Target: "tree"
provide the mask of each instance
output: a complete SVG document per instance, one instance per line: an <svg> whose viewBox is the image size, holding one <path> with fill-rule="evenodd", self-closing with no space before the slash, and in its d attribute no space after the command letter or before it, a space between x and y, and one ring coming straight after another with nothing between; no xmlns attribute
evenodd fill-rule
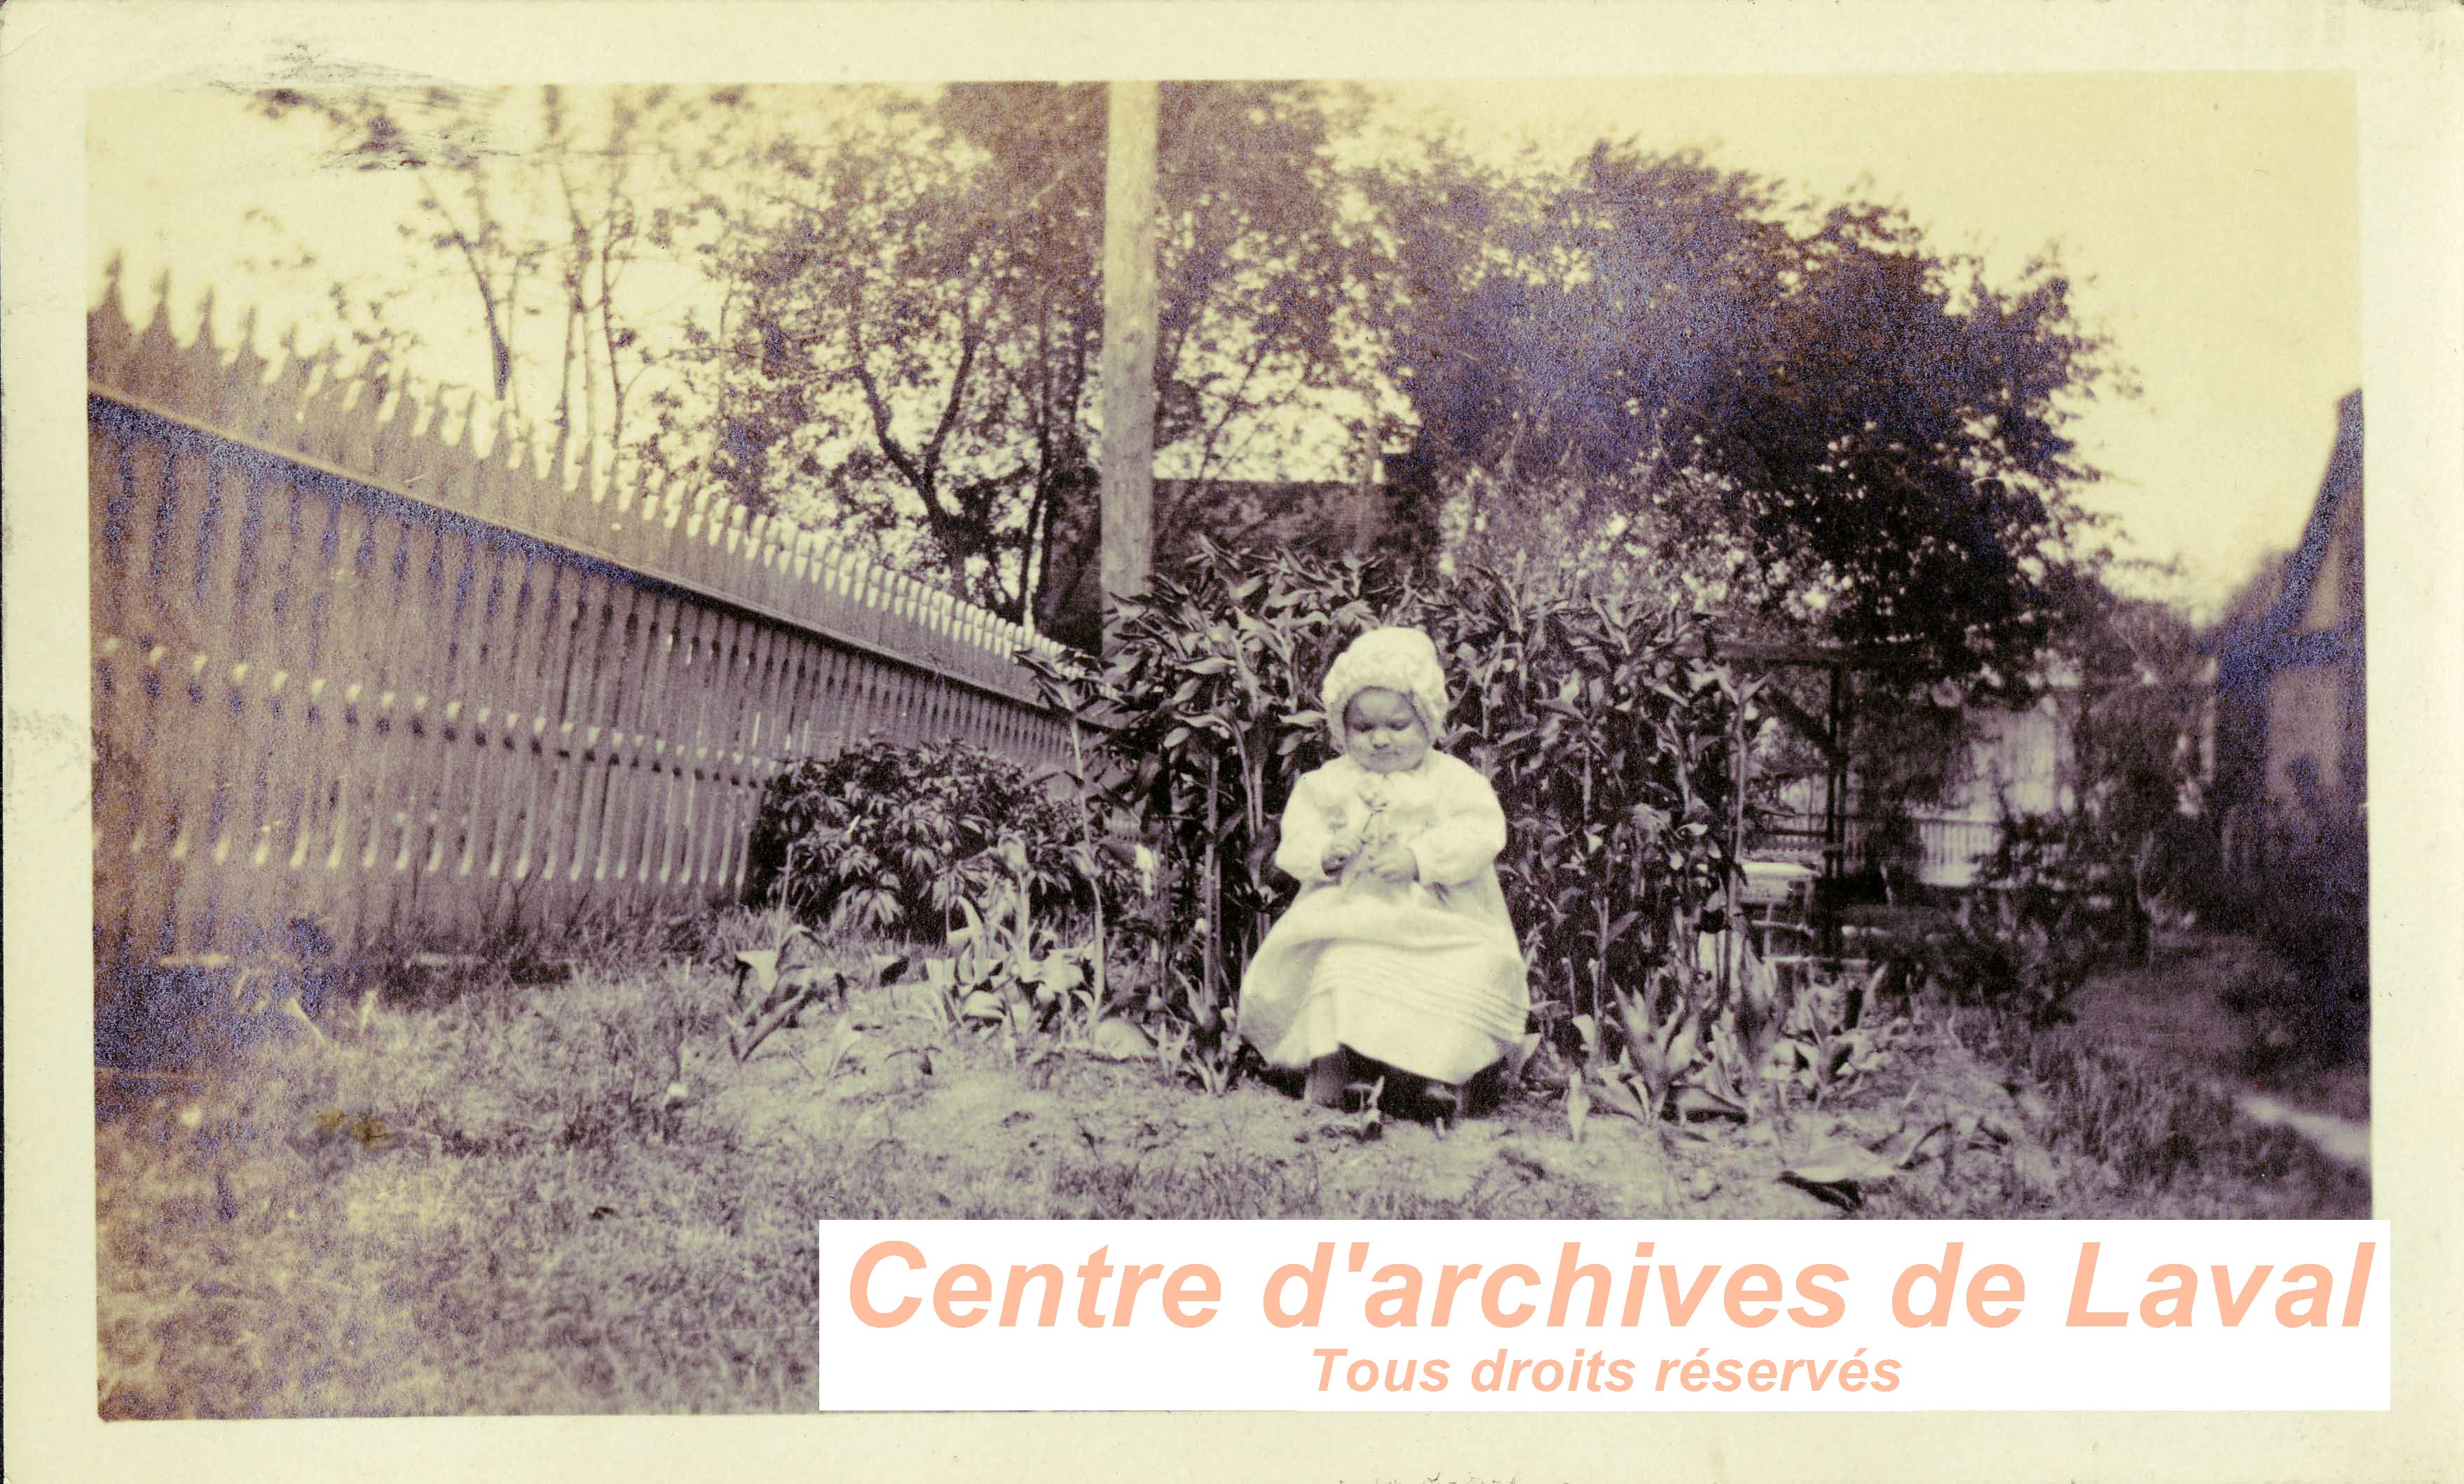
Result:
<svg viewBox="0 0 2464 1484"><path fill-rule="evenodd" d="M643 205L643 180L666 163L667 138L701 116L705 102L666 88L606 90L583 103L553 85L536 91L430 87L417 90L275 88L255 96L256 111L273 121L303 117L322 126L334 145L327 164L357 170L403 172L413 186L412 205L397 229L415 266L444 265L465 281L488 351L483 388L517 415L540 412L526 332L533 321L561 315L559 349L547 365L555 390L544 410L561 450L576 442L620 460L645 432L632 417L639 382L657 359L656 345L624 305L623 285L637 263L671 252L690 216L672 204ZM338 316L366 347L399 360L407 345L399 336L369 343L404 293L400 279L371 290L339 279L330 293Z"/></svg>
<svg viewBox="0 0 2464 1484"><path fill-rule="evenodd" d="M1536 489L1592 529L1622 521L1630 538L1664 546L1742 540L1753 571L1793 573L1796 581L1764 582L1738 606L1770 619L1795 605L1793 623L1854 644L1929 647L1941 672L2014 689L2079 601L2097 562L2079 543L2091 522L2070 496L2092 474L2062 432L2080 399L2123 384L2101 341L2075 322L2068 280L2051 260L2032 265L2015 286L1989 283L1975 259L1935 252L1901 212L1853 201L1815 211L1753 175L1716 168L1697 154L1660 155L1601 143L1564 186L1547 189L1441 156L1384 188L1399 261L1386 324L1395 372L1418 424L1415 471L1432 490L1463 491L1468 470L1517 495Z"/></svg>
<svg viewBox="0 0 2464 1484"><path fill-rule="evenodd" d="M955 86L927 100L879 92L787 135L740 141L737 164L762 162L769 185L708 198L727 230L708 268L725 295L718 321L691 328L692 395L673 404L671 433L690 433L693 404L717 409L700 447L675 447L675 464L708 473L742 502L892 541L913 530L917 561L942 570L964 594L1014 619L1092 613L1096 531L1093 447L1102 303L1100 281L1104 108L1099 85ZM1361 244L1341 211L1344 178L1330 151L1352 103L1345 95L1293 83L1166 84L1161 95L1157 449L1196 477L1240 460L1247 441L1275 435L1278 414L1355 380L1343 338ZM1159 512L1159 545L1176 516Z"/></svg>
<svg viewBox="0 0 2464 1484"><path fill-rule="evenodd" d="M2133 964L2148 962L2156 915L2167 902L2178 905L2216 870L2215 840L2200 792L2199 727L2207 695L2206 660L2197 627L2164 600L2124 595L2100 580L2062 639L2061 655L2077 680L2069 731L2077 802L2041 830L2059 847L2049 868L2077 888L2108 893L2123 922L2127 955Z"/></svg>

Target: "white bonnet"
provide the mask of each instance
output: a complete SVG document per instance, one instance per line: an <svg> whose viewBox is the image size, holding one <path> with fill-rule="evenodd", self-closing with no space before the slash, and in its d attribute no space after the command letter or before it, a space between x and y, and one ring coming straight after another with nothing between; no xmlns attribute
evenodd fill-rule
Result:
<svg viewBox="0 0 2464 1484"><path fill-rule="evenodd" d="M1428 731L1433 746L1440 740L1448 705L1444 673L1434 643L1418 628L1386 627L1365 631L1347 647L1327 672L1322 688L1322 705L1336 747L1344 746L1343 717L1352 699L1365 689L1392 688L1407 698Z"/></svg>

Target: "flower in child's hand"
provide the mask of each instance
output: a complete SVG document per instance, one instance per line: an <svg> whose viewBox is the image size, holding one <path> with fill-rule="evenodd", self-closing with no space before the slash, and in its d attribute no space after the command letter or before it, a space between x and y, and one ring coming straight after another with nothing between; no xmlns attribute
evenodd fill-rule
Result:
<svg viewBox="0 0 2464 1484"><path fill-rule="evenodd" d="M1337 876L1359 856L1362 845L1362 831L1359 822L1354 820L1349 801L1337 801L1328 808L1325 819L1331 837L1321 858L1321 871L1328 877Z"/></svg>

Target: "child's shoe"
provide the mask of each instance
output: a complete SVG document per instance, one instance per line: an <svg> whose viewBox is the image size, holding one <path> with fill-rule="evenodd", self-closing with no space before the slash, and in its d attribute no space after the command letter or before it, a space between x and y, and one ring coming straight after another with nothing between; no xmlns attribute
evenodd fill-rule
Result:
<svg viewBox="0 0 2464 1484"><path fill-rule="evenodd" d="M1316 1058L1311 1062L1308 1080L1308 1100L1313 1106L1339 1109L1344 1105L1346 1088L1352 1080L1349 1055L1343 1050L1339 1049Z"/></svg>

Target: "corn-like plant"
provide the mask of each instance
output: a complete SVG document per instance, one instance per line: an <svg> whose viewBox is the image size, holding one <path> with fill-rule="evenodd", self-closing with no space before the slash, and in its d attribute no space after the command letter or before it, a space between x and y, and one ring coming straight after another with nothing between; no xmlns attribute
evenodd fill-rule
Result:
<svg viewBox="0 0 2464 1484"><path fill-rule="evenodd" d="M1732 735L1752 689L1723 666L1707 663L1701 622L1686 611L1603 594L1539 592L1518 573L1476 570L1424 592L1377 563L1277 553L1251 558L1214 553L1180 574L1158 574L1144 600L1122 604L1111 659L1034 658L1050 700L1103 735L1086 785L1151 830L1167 884L1150 986L1199 1044L1223 1034L1239 972L1293 889L1271 869L1277 821L1299 774L1326 759L1328 740L1316 692L1327 666L1357 632L1383 622L1418 623L1437 642L1454 699L1443 747L1480 769L1495 785L1508 818L1509 847L1498 864L1546 1021L1607 1012L1617 991L1642 985L1682 948L1690 955L1705 903L1721 892L1732 867Z"/></svg>
<svg viewBox="0 0 2464 1484"><path fill-rule="evenodd" d="M957 923L947 934L948 952L926 961L926 978L948 1029L985 1028L1001 1037L1015 1061L1027 1066L1041 1063L1058 1048L1070 1047L1119 1057L1128 1036L1099 1034L1125 1008L1106 996L1099 935L1089 944L1064 946L1048 924L1037 922L1034 910L1033 873L1024 845L1006 840L995 855L1004 878L983 904L961 896L952 906Z"/></svg>

